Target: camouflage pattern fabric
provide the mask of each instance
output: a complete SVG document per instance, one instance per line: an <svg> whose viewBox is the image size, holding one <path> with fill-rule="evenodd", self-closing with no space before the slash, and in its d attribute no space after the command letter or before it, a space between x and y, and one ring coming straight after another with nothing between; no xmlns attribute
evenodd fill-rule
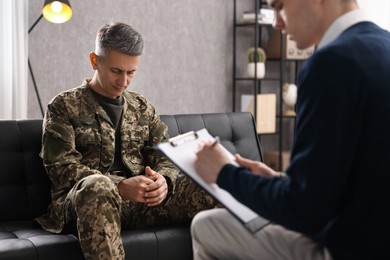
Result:
<svg viewBox="0 0 390 260"><path fill-rule="evenodd" d="M77 183L71 190L66 197L64 205L65 215L65 219L68 225L77 230L81 246L85 259L124 259L125 254L122 244L120 233L121 228L120 211L122 200L118 193L116 185L107 176L100 174L96 174L87 176Z"/></svg>
<svg viewBox="0 0 390 260"><path fill-rule="evenodd" d="M65 201L65 216L67 223L78 230L81 245L85 259L125 259L124 250L121 242L120 231L123 229L131 229L142 228L150 226L161 226L172 223L189 223L196 213L205 209L210 209L218 206L210 196L196 184L184 175L180 175L176 181L177 190L166 198L162 204L153 207L149 207L145 204L141 203L136 203L121 199L119 195L116 187L110 179L103 175L91 175L81 180L68 194Z"/></svg>
<svg viewBox="0 0 390 260"><path fill-rule="evenodd" d="M56 233L61 233L66 221L78 229L80 241L86 259L97 259L109 255L108 259L123 259L124 253L120 237L121 221L126 229L151 225L157 225L172 222L186 222L202 209L213 207L212 199L203 191L182 175L172 163L153 149L154 145L169 139L166 125L161 121L153 106L142 96L133 92L124 92L125 103L120 130L122 159L125 165L134 176L144 174L144 169L147 165L164 176L169 184L169 194L162 204L156 207L147 207L143 204L123 201L118 194L117 184L125 178L107 173L114 160L115 130L109 116L98 103L88 85L90 79L86 79L81 86L58 94L49 104L44 118L41 156L51 182L52 201L48 213L36 219L44 229Z"/></svg>
<svg viewBox="0 0 390 260"><path fill-rule="evenodd" d="M189 223L196 214L201 210L214 208L219 206L207 192L194 182L184 175L180 175L176 181L176 192L169 194L162 204L153 207L149 207L145 204L141 203L135 203L127 201L122 201L122 209L121 216L123 228L126 229L143 228L149 226L161 226L173 223Z"/></svg>

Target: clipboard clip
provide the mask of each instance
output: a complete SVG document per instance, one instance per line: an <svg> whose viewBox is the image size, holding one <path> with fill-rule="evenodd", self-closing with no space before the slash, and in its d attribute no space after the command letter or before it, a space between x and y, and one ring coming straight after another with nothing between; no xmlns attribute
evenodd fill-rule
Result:
<svg viewBox="0 0 390 260"><path fill-rule="evenodd" d="M170 144L175 147L189 141L195 140L198 138L198 134L196 132L192 131L185 133L169 139Z"/></svg>

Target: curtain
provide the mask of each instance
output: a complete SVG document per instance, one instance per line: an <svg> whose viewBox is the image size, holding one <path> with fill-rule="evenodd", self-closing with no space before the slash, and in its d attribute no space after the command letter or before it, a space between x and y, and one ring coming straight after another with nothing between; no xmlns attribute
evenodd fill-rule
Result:
<svg viewBox="0 0 390 260"><path fill-rule="evenodd" d="M0 119L18 119L27 118L27 110L28 62L28 0L0 0Z"/></svg>
<svg viewBox="0 0 390 260"><path fill-rule="evenodd" d="M383 28L389 31L390 31L390 1L388 0L359 0L357 1L361 9L365 11L365 12L371 20Z"/></svg>

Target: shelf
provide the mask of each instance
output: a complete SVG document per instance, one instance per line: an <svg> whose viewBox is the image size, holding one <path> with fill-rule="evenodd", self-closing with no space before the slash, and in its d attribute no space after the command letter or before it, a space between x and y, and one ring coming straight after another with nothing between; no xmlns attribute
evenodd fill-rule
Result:
<svg viewBox="0 0 390 260"><path fill-rule="evenodd" d="M243 77L238 77L233 80L242 81L252 81L256 80L263 81L278 81L281 79L277 78L267 78L267 77L260 79L251 78Z"/></svg>
<svg viewBox="0 0 390 260"><path fill-rule="evenodd" d="M278 62L282 61L287 62L303 62L307 60L305 59L291 59L283 58L285 59L279 58L267 58L266 62L270 61L273 62Z"/></svg>
<svg viewBox="0 0 390 260"><path fill-rule="evenodd" d="M252 27L256 26L265 27L272 27L272 24L263 23L249 22L239 22L234 24L236 25L234 26L239 27Z"/></svg>
<svg viewBox="0 0 390 260"><path fill-rule="evenodd" d="M275 132L273 133L256 133L260 136L268 136L275 135L279 135L279 132Z"/></svg>
<svg viewBox="0 0 390 260"><path fill-rule="evenodd" d="M272 24L266 23L260 23L255 19L251 22L241 20L241 14L237 14L237 5L241 0L234 0L234 21L232 25L233 27L233 97L232 101L233 105L233 111L239 110L237 101L239 100L239 96L243 92L241 88L243 86L247 87L252 84L253 90L253 100L257 100L257 94L267 94L269 93L276 94L276 104L273 102L276 106L275 111L272 110L272 116L275 116L275 132L267 133L258 133L258 137L277 139L274 149L278 151L280 157L282 156L284 139L284 124L290 124L289 120L295 120L295 116L285 116L280 113L275 115L279 111L283 111L283 107L282 92L284 83L287 78L284 70L290 62L300 62L304 60L288 60L282 57L280 58L267 58L266 62L266 66L270 66L273 70L279 70L279 73L269 74L271 76L260 79L247 77L244 72L240 72L241 75L237 75L238 71L237 58L237 36L242 35L237 31L244 30L248 30L242 28L250 28L253 39L251 46L259 47L265 49L266 41L263 36L266 34L270 34L270 29L272 28ZM260 10L262 7L267 6L266 1L262 0L254 0L254 11ZM253 102L253 115L256 120L258 115L257 110L259 103L257 102ZM283 44L284 38L280 31L280 36L279 53L283 53ZM279 167L281 167L281 160L279 160ZM292 68L295 66L291 66L288 68ZM275 64L276 61L280 64ZM296 74L293 78L296 79ZM276 54L274 57L278 57Z"/></svg>
<svg viewBox="0 0 390 260"><path fill-rule="evenodd" d="M276 115L277 119L278 118L282 117L281 118L291 119L295 119L296 117L297 116L285 115L280 116L282 115Z"/></svg>

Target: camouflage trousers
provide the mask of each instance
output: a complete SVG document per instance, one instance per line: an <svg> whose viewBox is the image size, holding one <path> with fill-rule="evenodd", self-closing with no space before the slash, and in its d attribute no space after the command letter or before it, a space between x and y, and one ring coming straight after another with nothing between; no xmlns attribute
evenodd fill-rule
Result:
<svg viewBox="0 0 390 260"><path fill-rule="evenodd" d="M80 243L85 259L125 259L125 254L120 234L121 230L141 228L152 226L160 226L172 223L189 223L196 214L203 210L221 206L199 186L187 177L183 175L179 176L176 182L176 189L173 194L169 194L165 200L159 206L149 207L146 204L131 202L122 199L119 194L116 185L107 177L103 175L92 175L84 178L76 184L67 196L65 206L65 218L67 225L77 229Z"/></svg>

